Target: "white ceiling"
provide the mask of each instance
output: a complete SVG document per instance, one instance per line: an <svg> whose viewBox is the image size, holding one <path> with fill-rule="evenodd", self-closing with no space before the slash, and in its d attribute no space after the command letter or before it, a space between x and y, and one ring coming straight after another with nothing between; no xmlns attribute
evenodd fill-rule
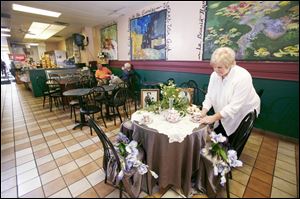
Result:
<svg viewBox="0 0 300 199"><path fill-rule="evenodd" d="M66 28L47 40L48 41L59 41L68 37L77 32L81 31L83 27L88 26L92 27L110 22L125 14L134 12L150 5L158 3L157 1L1 1L1 27L8 26L11 28L11 36L10 38L11 42L37 42L34 40L24 39L25 34L33 21L48 23L62 22L70 24ZM23 5L62 13L60 17L57 18L38 15L15 11L12 10L12 4L15 3ZM10 14L10 18L8 21L3 14Z"/></svg>

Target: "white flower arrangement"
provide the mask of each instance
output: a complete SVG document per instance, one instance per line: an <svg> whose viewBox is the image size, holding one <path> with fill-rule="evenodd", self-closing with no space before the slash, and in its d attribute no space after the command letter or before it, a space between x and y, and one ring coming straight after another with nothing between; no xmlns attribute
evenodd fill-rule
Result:
<svg viewBox="0 0 300 199"><path fill-rule="evenodd" d="M134 140L130 141L129 140L125 135L120 132L117 137L117 144L119 144L115 147L119 155L121 163L122 170L118 173L117 180L117 181L121 181L123 179L124 175L126 172L130 172L132 169L136 168L138 173L142 175L143 175L149 171L154 178L158 178L158 175L153 171L149 169L147 165L138 160L138 152L139 154L137 147L138 147L138 143Z"/></svg>
<svg viewBox="0 0 300 199"><path fill-rule="evenodd" d="M220 183L222 187L226 183L226 179L225 175L231 170L231 167L242 167L243 165L242 161L238 160L237 157L237 152L234 150L228 150L226 154L226 152L225 146L224 148L224 143L226 143L227 139L226 137L221 134L221 133L217 134L213 131L212 131L209 136L212 143L208 150L205 148L202 149L201 152L204 155L208 155L208 153L212 154L213 158L213 162L214 174L216 176L220 174L221 176Z"/></svg>

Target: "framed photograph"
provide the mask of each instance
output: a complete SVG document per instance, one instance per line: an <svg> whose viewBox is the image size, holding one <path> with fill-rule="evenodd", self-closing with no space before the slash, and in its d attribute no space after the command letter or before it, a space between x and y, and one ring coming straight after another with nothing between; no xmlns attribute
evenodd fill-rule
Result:
<svg viewBox="0 0 300 199"><path fill-rule="evenodd" d="M159 100L159 91L161 90L157 89L141 89L141 104L142 108L144 108L150 105Z"/></svg>
<svg viewBox="0 0 300 199"><path fill-rule="evenodd" d="M179 88L180 90L179 94L182 98L186 98L187 101L188 99L189 104L192 104L193 102L194 92L194 88Z"/></svg>

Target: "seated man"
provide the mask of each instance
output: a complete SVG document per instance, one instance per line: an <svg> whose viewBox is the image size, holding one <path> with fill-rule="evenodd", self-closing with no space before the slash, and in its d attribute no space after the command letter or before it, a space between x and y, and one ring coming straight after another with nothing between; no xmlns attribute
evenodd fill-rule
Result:
<svg viewBox="0 0 300 199"><path fill-rule="evenodd" d="M100 84L104 83L102 84L107 84L109 79L110 79L110 75L113 73L106 67L102 66L103 65L99 63L98 65L98 69L97 69L95 74L96 80L99 82L103 82L101 83Z"/></svg>

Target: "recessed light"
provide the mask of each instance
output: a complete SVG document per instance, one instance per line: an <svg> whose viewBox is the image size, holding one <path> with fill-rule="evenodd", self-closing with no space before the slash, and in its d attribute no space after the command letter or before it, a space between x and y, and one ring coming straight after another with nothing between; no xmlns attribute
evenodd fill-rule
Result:
<svg viewBox="0 0 300 199"><path fill-rule="evenodd" d="M62 14L60 13L42 9L30 7L29 6L25 6L17 4L12 4L12 9L16 11L26 12L29 13L43 15L53 17L58 17Z"/></svg>
<svg viewBox="0 0 300 199"><path fill-rule="evenodd" d="M2 31L5 32L10 32L10 29L8 28L1 28L1 33Z"/></svg>

